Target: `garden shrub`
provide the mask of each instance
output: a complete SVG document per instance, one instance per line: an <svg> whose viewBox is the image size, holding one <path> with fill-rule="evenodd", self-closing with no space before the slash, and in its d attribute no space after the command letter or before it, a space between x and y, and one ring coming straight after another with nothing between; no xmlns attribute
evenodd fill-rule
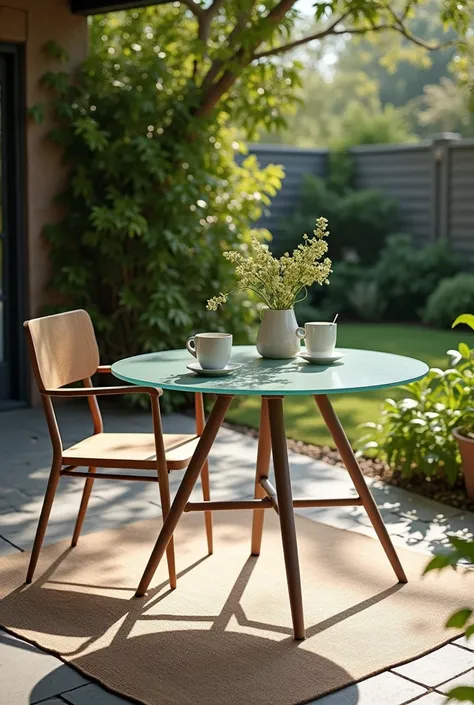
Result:
<svg viewBox="0 0 474 705"><path fill-rule="evenodd" d="M373 270L372 275L386 301L385 319L393 321L412 321L419 320L429 297L442 279L459 273L462 268L461 260L452 250L447 241L441 241L422 247L415 247L409 235L398 234L389 237ZM455 316L451 316L448 320L449 325Z"/></svg>
<svg viewBox="0 0 474 705"><path fill-rule="evenodd" d="M193 91L187 72L179 73L183 58L174 43L187 20L176 25L172 7L116 14L111 24L94 20L91 37L91 54L72 81L62 72L48 73L44 78L58 126L50 135L63 152L68 174L61 200L65 208L62 219L46 228L53 274L51 288L67 308L83 307L90 312L98 334L102 357L107 362L146 351L181 348L189 334L204 329L233 331L235 342L247 341L257 315L256 306L236 298L219 313L206 311L206 303L212 294L232 287L234 276L232 267L222 256L221 252L250 243L252 226L281 185L282 169L272 164L261 170L254 155L237 164L236 155L242 150L226 113L214 120L201 120L198 127L192 117Z"/></svg>
<svg viewBox="0 0 474 705"><path fill-rule="evenodd" d="M423 315L423 322L443 328L450 327L452 320L465 311L474 311L474 274L465 272L440 282L428 299Z"/></svg>
<svg viewBox="0 0 474 705"><path fill-rule="evenodd" d="M383 319L393 321L416 321L420 319L427 300L443 278L459 273L462 266L460 259L451 249L447 241L440 241L421 248L415 247L409 235L398 234L389 236L375 265L368 267L356 262L333 262L333 273L330 278L330 286L321 293L317 292L313 294L316 303L326 315L330 317L337 313L347 318L374 321ZM454 316L444 318L445 323L450 321Z"/></svg>
<svg viewBox="0 0 474 705"><path fill-rule="evenodd" d="M371 321L378 321L382 319L386 306L386 300L376 281L372 280L356 282L353 289L349 293L348 299L357 317L362 320Z"/></svg>
<svg viewBox="0 0 474 705"><path fill-rule="evenodd" d="M375 455L401 471L404 477L415 477L440 478L452 487L460 472L460 458L458 446L451 431L463 421L472 418L472 405L474 389L474 378L472 372L472 352L465 343L460 343L458 350L447 351L452 358L452 367L444 371L435 367L421 380L401 388L409 395L400 401L387 398L382 405L379 423L370 422L362 425L366 433L358 440L358 449L369 455Z"/></svg>
<svg viewBox="0 0 474 705"><path fill-rule="evenodd" d="M398 222L397 206L394 200L374 190L354 190L348 187L344 189L339 182L337 189L331 188L324 179L307 174L303 180L301 199L299 206L289 221L283 224L281 234L275 244L277 255L292 249L301 241L302 233L311 232L317 217L323 216L328 219L331 233L330 239L331 257L335 261L347 259L351 255L364 264L371 264L375 262L388 234L396 230Z"/></svg>
<svg viewBox="0 0 474 705"><path fill-rule="evenodd" d="M330 285L321 291L322 299L319 306L326 318L332 318L337 313L342 317L351 318L358 317L351 296L358 284L363 283L366 279L368 275L369 269L355 262L348 262L340 261L333 263L333 272L330 277Z"/></svg>

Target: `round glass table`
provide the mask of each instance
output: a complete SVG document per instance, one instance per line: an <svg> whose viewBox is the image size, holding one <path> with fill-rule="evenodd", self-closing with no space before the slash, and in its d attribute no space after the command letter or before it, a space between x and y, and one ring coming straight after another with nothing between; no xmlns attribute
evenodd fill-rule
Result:
<svg viewBox="0 0 474 705"><path fill-rule="evenodd" d="M137 596L144 595L180 519L184 511L204 511L227 510L253 509L251 554L257 556L260 552L265 510L273 508L279 515L294 634L296 639L304 639L304 615L294 515L294 507L364 506L399 582L407 582L406 576L374 500L367 485L346 435L328 397L332 394L349 393L398 386L424 377L429 369L425 363L409 357L367 350L341 349L343 359L330 365L313 365L298 357L290 360L272 360L260 358L254 346L234 346L231 361L241 366L226 377L203 377L187 370L185 365L196 360L185 350L175 350L139 355L112 364L112 372L117 378L137 385L159 387L166 390L193 392L201 399L206 392L217 396L206 423L202 423L199 441L160 532L137 591ZM357 497L331 499L293 498L291 484L283 408L284 396L312 395L358 493ZM190 495L208 458L209 453L232 400L236 395L260 395L261 406L254 500L241 500L189 502ZM271 455L273 459L275 489L269 479Z"/></svg>

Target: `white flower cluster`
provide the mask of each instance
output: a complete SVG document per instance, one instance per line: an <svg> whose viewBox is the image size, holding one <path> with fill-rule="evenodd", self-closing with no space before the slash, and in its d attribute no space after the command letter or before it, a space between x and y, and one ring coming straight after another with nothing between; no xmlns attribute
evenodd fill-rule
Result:
<svg viewBox="0 0 474 705"><path fill-rule="evenodd" d="M304 234L304 242L297 247L291 255L287 252L279 259L273 257L267 245L260 242L255 238L252 240L249 257L238 251L228 251L223 253L225 258L235 266L236 275L240 283L236 290L253 290L270 309L287 310L306 297L308 287L315 283L327 285L332 265L330 258L322 259L329 249L325 237L330 234L327 230L328 221L324 218L318 218L312 238ZM227 297L231 292L226 292L210 299L207 304L208 310L215 310L227 301Z"/></svg>

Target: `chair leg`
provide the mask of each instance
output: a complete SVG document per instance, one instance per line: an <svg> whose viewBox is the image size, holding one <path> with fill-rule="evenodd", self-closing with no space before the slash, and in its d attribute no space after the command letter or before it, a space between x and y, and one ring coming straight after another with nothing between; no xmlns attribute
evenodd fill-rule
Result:
<svg viewBox="0 0 474 705"><path fill-rule="evenodd" d="M157 471L162 510L163 523L169 514L171 504L169 483L168 470L166 460L166 455L163 438L161 415L158 398L151 395L150 400L152 413L153 427L155 439ZM170 586L171 589L176 589L177 583L174 544L172 535L166 549Z"/></svg>
<svg viewBox="0 0 474 705"><path fill-rule="evenodd" d="M168 470L159 466L158 473L159 485L161 502L163 519L164 522L169 512L171 504L169 483ZM177 585L177 577L175 559L174 540L172 536L166 549L170 585L171 589L176 589Z"/></svg>
<svg viewBox="0 0 474 705"><path fill-rule="evenodd" d="M175 529L183 512L217 435L233 397L225 395L218 395L200 439L173 501L173 504L155 544L136 592L137 597L144 596L153 577L167 546L171 540Z"/></svg>
<svg viewBox="0 0 474 705"><path fill-rule="evenodd" d="M81 532L87 509L92 489L94 482L93 478L88 478L85 482L79 510L77 518L71 543L72 548L76 546ZM93 467L89 467L89 472L92 474L96 472L97 468Z"/></svg>
<svg viewBox="0 0 474 705"><path fill-rule="evenodd" d="M255 485L254 498L259 499L265 498L266 494L259 481L263 476L268 478L271 452L271 443L268 410L268 402L266 398L262 397L261 402L261 407L259 433ZM253 511L251 547L251 555L256 556L260 555L262 537L264 521L265 510L257 509Z"/></svg>
<svg viewBox="0 0 474 705"><path fill-rule="evenodd" d="M61 460L53 462L40 516L29 563L26 579L26 583L29 584L32 582L40 551L42 546L54 499L60 477L61 464Z"/></svg>

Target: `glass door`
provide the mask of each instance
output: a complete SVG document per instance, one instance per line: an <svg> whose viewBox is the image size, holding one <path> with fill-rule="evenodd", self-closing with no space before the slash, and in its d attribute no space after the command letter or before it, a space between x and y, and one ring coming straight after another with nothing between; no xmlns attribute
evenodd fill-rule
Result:
<svg viewBox="0 0 474 705"><path fill-rule="evenodd" d="M26 392L24 359L21 324L23 291L25 284L23 273L23 233L21 212L22 194L22 152L20 148L21 132L23 124L19 97L21 93L19 62L19 51L16 45L0 45L0 409L10 407L25 401Z"/></svg>

